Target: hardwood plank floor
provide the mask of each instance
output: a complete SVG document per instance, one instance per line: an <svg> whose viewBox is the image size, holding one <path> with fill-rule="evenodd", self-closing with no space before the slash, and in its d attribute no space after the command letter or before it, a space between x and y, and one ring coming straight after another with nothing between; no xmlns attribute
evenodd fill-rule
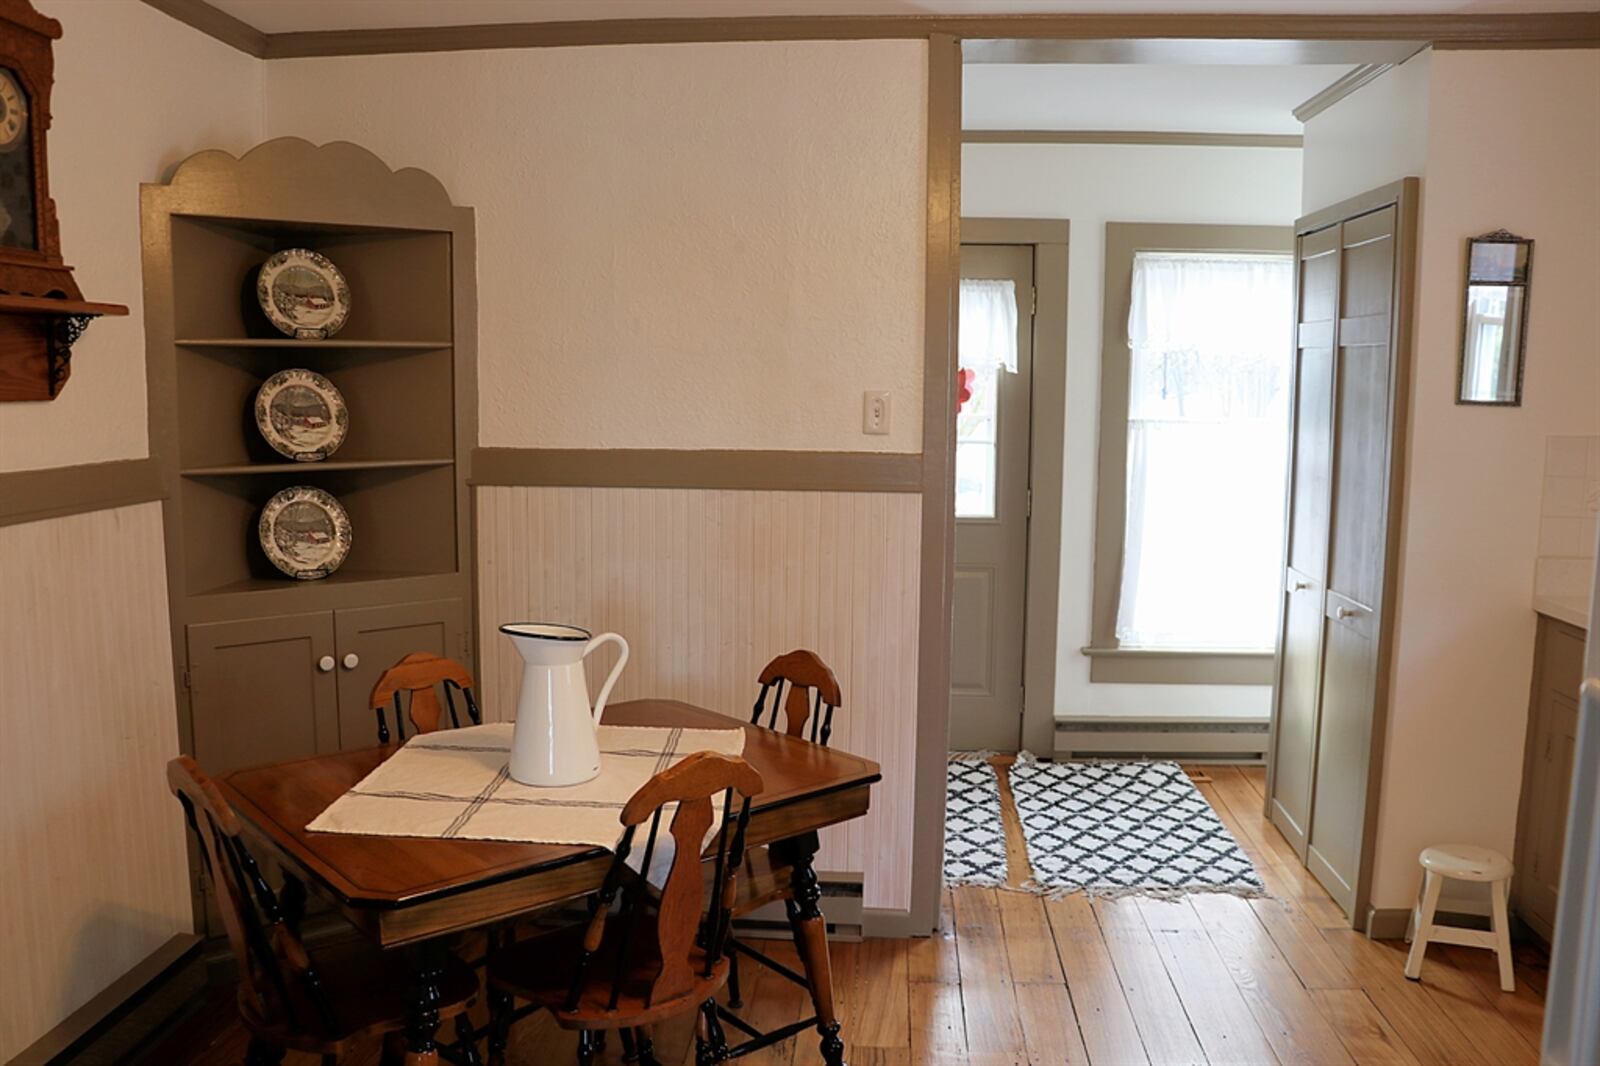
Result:
<svg viewBox="0 0 1600 1066"><path fill-rule="evenodd" d="M1187 1063L1491 1066L1536 1062L1547 964L1535 951L1519 948L1516 993L1500 993L1492 954L1448 945L1430 950L1420 983L1403 978L1404 944L1372 941L1353 931L1260 812L1264 778L1258 768L1195 767L1200 788L1261 871L1272 898L1245 900L1223 895L1091 901L1079 894L1053 899L1013 890L1030 876L1007 780L1008 759L997 759L1007 828L1010 889L962 887L944 893L942 931L926 939L833 944L832 953L844 1037L853 1066L1132 1066ZM242 1062L246 1041L227 988L217 988L141 1061L151 1066ZM805 991L745 960L745 1016L768 1029L809 1015ZM575 1039L536 1015L513 1029L511 1063L572 1063ZM819 1061L816 1036L810 1032L741 1060L760 1066L808 1066ZM691 1066L695 1054L688 1020L659 1027L656 1053L667 1066ZM789 944L772 941L761 947L793 968L799 963ZM377 1047L349 1057L354 1066L376 1066ZM621 1049L613 1038L601 1062L621 1063ZM315 1066L311 1057L289 1055L289 1066Z"/></svg>

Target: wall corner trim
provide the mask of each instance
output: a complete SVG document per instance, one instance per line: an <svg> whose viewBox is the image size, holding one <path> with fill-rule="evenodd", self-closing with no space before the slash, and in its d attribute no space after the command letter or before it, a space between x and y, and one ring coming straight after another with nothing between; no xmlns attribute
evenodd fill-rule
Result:
<svg viewBox="0 0 1600 1066"><path fill-rule="evenodd" d="M1345 98L1394 67L1393 63L1370 63L1357 66L1293 109L1292 113L1297 120L1303 123Z"/></svg>
<svg viewBox="0 0 1600 1066"><path fill-rule="evenodd" d="M0 527L165 499L166 493L156 461L148 457L89 464L0 473Z"/></svg>

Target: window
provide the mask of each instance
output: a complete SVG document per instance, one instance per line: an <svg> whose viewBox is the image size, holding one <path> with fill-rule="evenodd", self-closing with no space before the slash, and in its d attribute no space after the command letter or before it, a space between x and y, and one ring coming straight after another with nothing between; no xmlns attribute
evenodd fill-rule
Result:
<svg viewBox="0 0 1600 1066"><path fill-rule="evenodd" d="M960 519L991 519L996 517L999 373L1017 373L1018 312L1014 281L963 279L960 284L960 327L958 351L960 368L972 372L971 395L958 409L957 420L955 515Z"/></svg>
<svg viewBox="0 0 1600 1066"><path fill-rule="evenodd" d="M1124 554L1115 632L1119 647L1269 651L1274 647L1282 550L1292 307L1292 260L1277 256L1139 252L1134 259L1129 322L1129 373Z"/></svg>
<svg viewBox="0 0 1600 1066"><path fill-rule="evenodd" d="M1281 572L1293 333L1293 232L1290 227L1115 223L1106 226L1091 628L1086 653L1092 682L1270 685Z"/></svg>

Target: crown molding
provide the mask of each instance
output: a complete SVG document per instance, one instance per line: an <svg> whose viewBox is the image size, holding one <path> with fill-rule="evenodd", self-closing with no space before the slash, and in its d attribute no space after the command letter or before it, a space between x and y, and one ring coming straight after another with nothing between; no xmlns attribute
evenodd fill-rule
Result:
<svg viewBox="0 0 1600 1066"><path fill-rule="evenodd" d="M1493 15L1408 15L1352 16L1330 15L1145 14L1133 15L806 16L563 21L369 30L314 31L267 34L201 0L143 0L150 5L247 54L265 59L594 45L736 41L883 39L917 39L946 34L962 40L1001 39L1385 42L1412 41L1441 48L1600 48L1600 12Z"/></svg>
<svg viewBox="0 0 1600 1066"><path fill-rule="evenodd" d="M975 144L1191 146L1210 147L1239 147L1300 149L1303 145L1303 136L1296 134L1266 134L1113 130L962 130L962 143Z"/></svg>
<svg viewBox="0 0 1600 1066"><path fill-rule="evenodd" d="M266 58L269 35L203 0L143 0L150 6L223 43L256 58Z"/></svg>
<svg viewBox="0 0 1600 1066"><path fill-rule="evenodd" d="M1369 63L1356 67L1293 109L1293 116L1302 124L1393 68L1397 64L1387 63Z"/></svg>

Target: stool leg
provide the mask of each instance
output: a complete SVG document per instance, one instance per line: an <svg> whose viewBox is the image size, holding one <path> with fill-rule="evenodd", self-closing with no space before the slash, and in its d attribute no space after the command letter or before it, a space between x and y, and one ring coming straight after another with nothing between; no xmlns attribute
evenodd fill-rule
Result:
<svg viewBox="0 0 1600 1066"><path fill-rule="evenodd" d="M1499 967L1499 977L1501 990L1508 993L1515 991L1512 950L1510 941L1507 899L1509 881L1500 879L1491 885L1492 903L1492 917Z"/></svg>
<svg viewBox="0 0 1600 1066"><path fill-rule="evenodd" d="M1407 978L1414 980L1420 979L1422 964L1432 930L1443 879L1431 871L1426 871L1423 889L1423 897L1413 933L1413 940L1403 972Z"/></svg>

